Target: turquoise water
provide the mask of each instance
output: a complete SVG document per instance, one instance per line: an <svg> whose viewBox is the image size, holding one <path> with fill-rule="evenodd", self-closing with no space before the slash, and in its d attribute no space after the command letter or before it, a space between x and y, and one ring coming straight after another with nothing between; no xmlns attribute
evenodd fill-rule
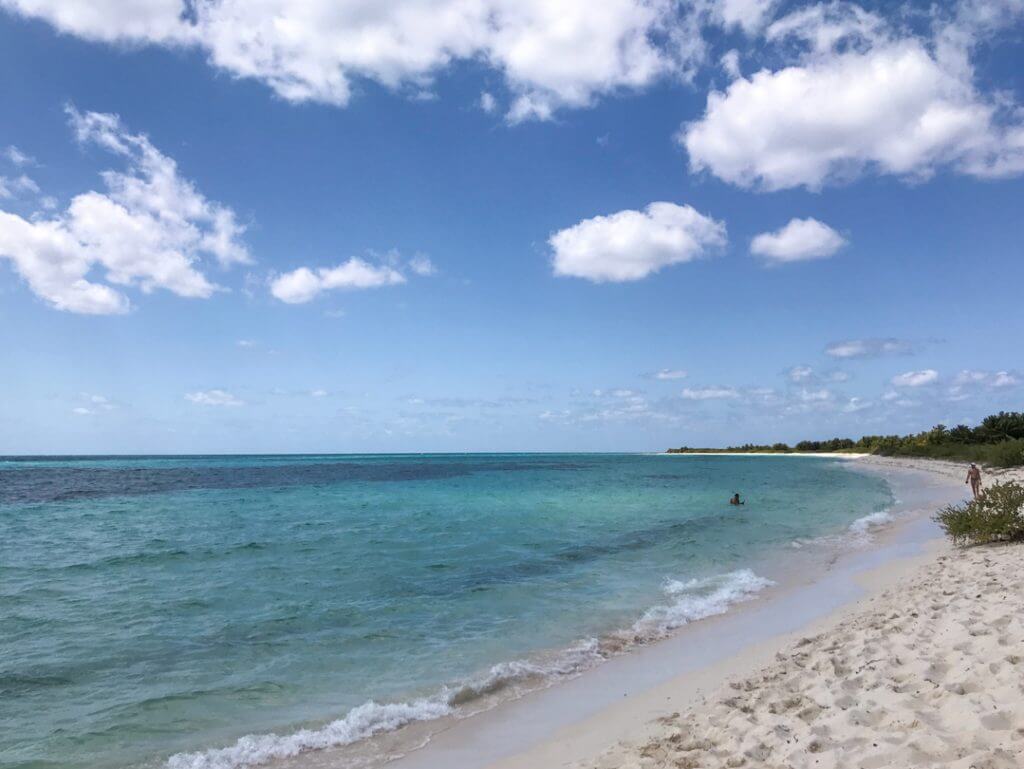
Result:
<svg viewBox="0 0 1024 769"><path fill-rule="evenodd" d="M14 768L239 767L313 748L339 745L418 719L448 714L504 688L577 671L619 649L752 598L766 585L762 565L792 550L792 542L845 532L856 520L885 509L893 501L885 482L824 458L568 455L488 455L0 459L0 766ZM743 508L725 504L735 490L749 500Z"/></svg>

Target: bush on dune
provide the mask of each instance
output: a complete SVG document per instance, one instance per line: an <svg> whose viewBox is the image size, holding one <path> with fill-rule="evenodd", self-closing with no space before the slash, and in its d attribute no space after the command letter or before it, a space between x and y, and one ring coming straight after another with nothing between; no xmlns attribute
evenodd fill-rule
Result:
<svg viewBox="0 0 1024 769"><path fill-rule="evenodd" d="M960 505L950 505L937 512L935 519L955 544L963 545L1024 539L1024 486L1014 482L994 483L977 498Z"/></svg>

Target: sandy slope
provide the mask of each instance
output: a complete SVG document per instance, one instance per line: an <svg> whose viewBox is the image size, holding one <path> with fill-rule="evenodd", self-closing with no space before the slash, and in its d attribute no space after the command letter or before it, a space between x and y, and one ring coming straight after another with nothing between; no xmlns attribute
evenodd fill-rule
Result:
<svg viewBox="0 0 1024 769"><path fill-rule="evenodd" d="M868 769L875 767L944 767L990 769L1024 767L1024 545L1006 545L956 550L949 547L897 586L873 597L863 609L817 635L800 639L776 656L776 661L755 675L724 683L718 691L683 713L662 718L640 743L620 742L598 758L574 764L591 769L642 767L766 767L798 767Z"/></svg>

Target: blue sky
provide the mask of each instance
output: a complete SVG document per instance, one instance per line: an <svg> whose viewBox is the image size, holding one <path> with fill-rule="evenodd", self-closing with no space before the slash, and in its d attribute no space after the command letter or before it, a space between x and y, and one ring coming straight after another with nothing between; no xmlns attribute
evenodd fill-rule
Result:
<svg viewBox="0 0 1024 769"><path fill-rule="evenodd" d="M642 0L511 2L507 0L401 0L385 7L359 2L190 3L162 0L146 3L0 0L0 350L0 453L550 450L640 450L916 430L1020 407L1024 141L1024 2L993 0L931 5Z"/></svg>

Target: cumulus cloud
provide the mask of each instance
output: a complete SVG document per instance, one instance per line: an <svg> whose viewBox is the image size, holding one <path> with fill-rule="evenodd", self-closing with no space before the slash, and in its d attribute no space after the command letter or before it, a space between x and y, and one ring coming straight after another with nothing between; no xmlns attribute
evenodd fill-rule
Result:
<svg viewBox="0 0 1024 769"><path fill-rule="evenodd" d="M0 210L0 257L8 258L33 292L57 309L84 314L126 313L130 306L127 296L111 286L137 286L146 294L160 287L182 297L207 298L218 289L198 267L203 259L213 259L223 266L251 261L247 249L240 239L243 231L231 209L205 198L190 182L179 175L175 161L159 152L144 135L128 133L117 115L91 112L81 113L69 107L70 122L79 141L97 145L125 160L127 171L104 171L102 176L107 192L87 192L74 197L65 211L51 218L38 213L29 219ZM95 269L103 269L107 284L89 278Z"/></svg>
<svg viewBox="0 0 1024 769"><path fill-rule="evenodd" d="M909 341L892 338L867 338L865 339L853 339L836 342L826 346L825 353L829 356L842 359L865 358L879 357L887 355L907 355L913 353L914 345Z"/></svg>
<svg viewBox="0 0 1024 769"><path fill-rule="evenodd" d="M848 180L868 170L913 179L927 178L944 165L974 176L1004 176L1024 172L1024 122L996 100L987 100L976 90L965 50L950 45L932 50L916 38L900 38L889 31L878 17L849 4L831 3L800 10L775 22L765 33L768 40L780 43L794 38L805 50L798 64L734 79L725 90L710 92L703 117L684 125L679 135L694 171L708 171L721 179L743 187L773 190L802 186L815 190L831 182Z"/></svg>
<svg viewBox="0 0 1024 769"><path fill-rule="evenodd" d="M219 389L210 389L212 390L192 392L185 395L185 399L195 404L210 406L237 407L245 405L246 403L229 392Z"/></svg>
<svg viewBox="0 0 1024 769"><path fill-rule="evenodd" d="M694 12L670 0L476 0L393 0L384 3L355 0L192 0L184 13L182 0L150 0L125 4L114 0L1 0L0 5L23 16L42 19L64 32L94 41L198 48L207 53L211 64L235 76L263 81L285 100L347 105L358 81L371 80L390 88L422 93L437 74L457 61L483 62L501 74L514 97L510 119L548 118L557 108L587 106L598 96L622 89L641 88L668 74L687 75L702 47L686 38ZM765 5L764 0L727 0L733 17L743 5Z"/></svg>
<svg viewBox="0 0 1024 769"><path fill-rule="evenodd" d="M939 376L937 371L929 369L906 372L893 377L891 381L892 385L899 387L919 387L934 383L938 380Z"/></svg>
<svg viewBox="0 0 1024 769"><path fill-rule="evenodd" d="M762 233L753 238L750 251L772 263L783 263L826 258L832 256L848 242L829 226L813 218L801 219L794 218L782 228L773 232Z"/></svg>
<svg viewBox="0 0 1024 769"><path fill-rule="evenodd" d="M708 400L731 399L740 397L739 391L732 387L728 387L710 386L712 387L694 388L685 388L680 394L683 399L688 400Z"/></svg>
<svg viewBox="0 0 1024 769"><path fill-rule="evenodd" d="M373 264L357 257L353 257L336 267L311 269L307 267L301 267L295 270L278 276L272 279L270 286L271 293L280 300L292 304L308 302L324 291L338 289L364 289L404 283L407 279L398 269L385 264Z"/></svg>
<svg viewBox="0 0 1024 769"><path fill-rule="evenodd" d="M663 202L653 202L644 211L628 210L584 220L551 236L548 242L553 252L553 267L556 275L578 277L597 282L619 282L639 280L667 266L691 261L726 243L727 239L725 224L698 212L690 206Z"/></svg>
<svg viewBox="0 0 1024 769"><path fill-rule="evenodd" d="M498 106L496 98L490 93L485 91L481 93L479 101L480 109L484 112L490 114L495 112Z"/></svg>

